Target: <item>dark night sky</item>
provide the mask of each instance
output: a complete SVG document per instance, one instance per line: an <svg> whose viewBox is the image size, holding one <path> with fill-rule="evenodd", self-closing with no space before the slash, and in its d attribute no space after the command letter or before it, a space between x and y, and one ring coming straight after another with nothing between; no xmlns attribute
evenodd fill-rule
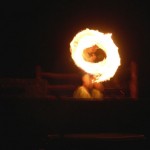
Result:
<svg viewBox="0 0 150 150"><path fill-rule="evenodd" d="M148 87L147 79L149 72L148 66L149 62L148 54L149 56L149 27L150 23L149 18L149 5L144 0L110 1L93 0L87 1L76 0L76 1L67 0L53 1L38 1L34 2L28 1L6 1L0 6L2 11L1 24L1 42L0 65L0 77L34 77L35 67L38 64L42 66L43 70L51 72L73 72L78 70L70 57L69 44L75 34L81 30L86 28L97 29L102 32L107 33L109 32L113 34L114 41L119 48L119 52L122 59L122 65L127 66L131 60L135 60L139 67L139 76L140 86L143 88Z"/></svg>

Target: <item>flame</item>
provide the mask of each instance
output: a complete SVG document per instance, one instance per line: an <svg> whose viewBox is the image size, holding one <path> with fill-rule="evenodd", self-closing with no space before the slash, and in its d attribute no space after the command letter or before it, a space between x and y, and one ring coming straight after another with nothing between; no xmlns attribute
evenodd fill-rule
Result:
<svg viewBox="0 0 150 150"><path fill-rule="evenodd" d="M95 76L95 81L93 82L100 82L108 80L110 80L111 77L113 77L117 70L120 65L120 59L118 51L118 48L114 43L111 37L112 35L111 33L107 33L107 34L102 33L97 30L95 30L85 29L75 35L75 36L71 42L70 45L71 56L77 66L86 72ZM90 55L88 52L88 56L89 54L91 59L90 61L86 61L83 56L86 49L90 48L90 51L93 51L92 47L93 47L96 46L104 51L106 55L106 58L105 58L101 61L94 63L92 59L94 58L92 52Z"/></svg>

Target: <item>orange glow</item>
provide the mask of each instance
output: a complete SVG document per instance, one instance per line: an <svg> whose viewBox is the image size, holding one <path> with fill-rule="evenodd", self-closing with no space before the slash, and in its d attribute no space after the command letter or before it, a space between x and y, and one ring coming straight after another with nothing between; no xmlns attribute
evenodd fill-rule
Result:
<svg viewBox="0 0 150 150"><path fill-rule="evenodd" d="M118 51L118 48L114 43L111 37L112 34L110 33L105 34L98 31L99 30L94 30L86 29L76 34L72 41L71 40L70 46L71 56L77 66L86 72L95 76L95 78L94 82L99 82L103 81L110 80L110 78L114 76L115 73L120 65L120 59ZM96 56L91 53L91 55L88 51L87 53L90 57L90 60L88 61L85 60L83 56L86 49L90 49L90 51L94 52L94 47L97 47L101 49L105 52L106 56L102 61L94 62L93 64L94 56Z"/></svg>

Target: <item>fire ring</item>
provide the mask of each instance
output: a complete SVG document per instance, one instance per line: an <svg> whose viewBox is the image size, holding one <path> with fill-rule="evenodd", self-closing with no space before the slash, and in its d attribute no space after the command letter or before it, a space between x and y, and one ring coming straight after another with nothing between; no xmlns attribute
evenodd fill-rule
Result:
<svg viewBox="0 0 150 150"><path fill-rule="evenodd" d="M71 40L70 46L71 56L77 66L86 72L95 76L96 77L95 82L100 82L108 80L112 77L113 77L115 73L120 65L120 59L118 51L118 48L114 43L111 37L113 35L110 33L105 34L96 30L95 30L86 29L76 34L72 41ZM102 50L103 50L106 55L106 56L102 61L94 62L94 54L91 52L95 51L95 48L93 47L96 47ZM90 60L86 61L84 56L86 48L87 50L88 48L87 55L89 59Z"/></svg>

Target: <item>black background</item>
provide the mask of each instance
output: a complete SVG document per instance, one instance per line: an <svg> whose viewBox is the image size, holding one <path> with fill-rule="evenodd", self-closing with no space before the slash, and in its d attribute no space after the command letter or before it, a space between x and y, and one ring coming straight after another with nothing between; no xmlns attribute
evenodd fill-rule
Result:
<svg viewBox="0 0 150 150"><path fill-rule="evenodd" d="M147 2L141 0L111 1L106 0L106 1L97 0L83 1L79 0L73 1L68 0L52 1L42 1L38 0L34 2L28 1L18 1L5 1L0 5L2 12L1 25L0 64L0 77L31 78L35 76L35 65L41 65L42 69L49 72L77 72L79 71L70 57L69 44L76 33L86 28L98 30L105 33L112 33L112 37L114 41L119 48L119 52L121 57L121 63L124 71L128 70L129 65L132 60L138 64L138 74L140 94L142 97L148 96L149 78L149 24L150 26L149 17L149 6Z"/></svg>

